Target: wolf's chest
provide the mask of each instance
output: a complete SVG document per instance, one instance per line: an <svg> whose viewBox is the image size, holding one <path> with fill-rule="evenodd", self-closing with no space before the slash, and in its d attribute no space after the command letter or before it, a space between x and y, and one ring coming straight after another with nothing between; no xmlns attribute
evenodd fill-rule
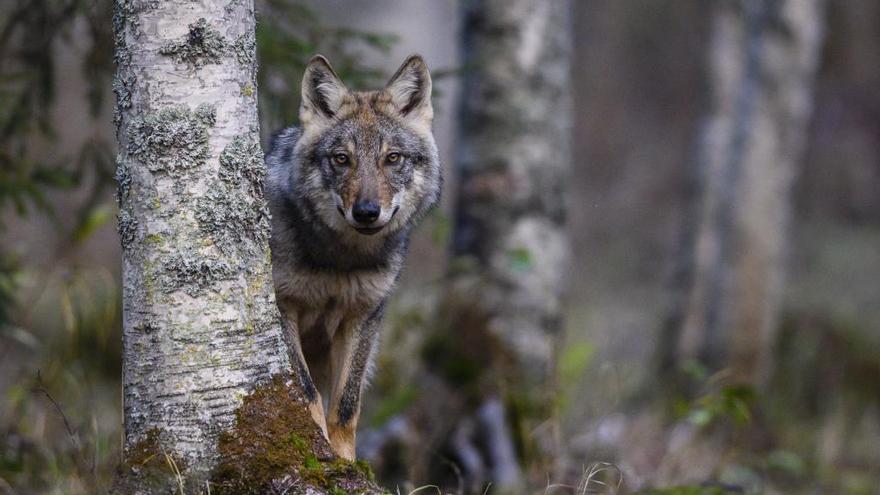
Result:
<svg viewBox="0 0 880 495"><path fill-rule="evenodd" d="M380 271L366 271L335 272L293 271L276 275L276 284L279 296L294 304L300 311L313 310L331 305L335 306L344 313L368 311L380 304L390 293L394 286L395 274L386 270Z"/></svg>

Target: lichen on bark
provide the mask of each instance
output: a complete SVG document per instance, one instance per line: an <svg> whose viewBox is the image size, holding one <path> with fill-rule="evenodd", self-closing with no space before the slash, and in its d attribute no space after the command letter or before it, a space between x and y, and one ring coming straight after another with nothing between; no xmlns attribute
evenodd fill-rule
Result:
<svg viewBox="0 0 880 495"><path fill-rule="evenodd" d="M188 33L181 39L165 43L160 49L160 53L172 57L176 62L189 64L196 69L207 64L217 64L227 49L227 43L222 35L208 24L205 18L201 18L196 22L188 25Z"/></svg>
<svg viewBox="0 0 880 495"><path fill-rule="evenodd" d="M232 44L232 50L235 55L237 61L249 69L251 67L256 68L256 39L253 33L244 33L235 40Z"/></svg>
<svg viewBox="0 0 880 495"><path fill-rule="evenodd" d="M216 124L216 112L213 106L201 103L193 112L185 105L175 105L169 106L140 118L136 118L131 122L128 140L128 152L149 168L153 172L164 171L171 173L203 165L209 156L209 129Z"/></svg>
<svg viewBox="0 0 880 495"><path fill-rule="evenodd" d="M137 234L138 223L127 208L123 208L119 210L118 219L118 233L120 238L121 244L123 248L128 247L134 240Z"/></svg>
<svg viewBox="0 0 880 495"><path fill-rule="evenodd" d="M184 250L172 254L166 258L162 266L162 272L159 278L160 289L165 293L171 293L181 289L192 297L198 296L201 290L220 280L228 279L235 274L236 269L225 261L204 256L198 253Z"/></svg>
<svg viewBox="0 0 880 495"><path fill-rule="evenodd" d="M219 176L221 180L234 185L248 184L258 198L262 198L263 186L266 174L266 168L261 149L257 137L257 132L247 134L234 137L221 153L219 158L220 166Z"/></svg>
<svg viewBox="0 0 880 495"><path fill-rule="evenodd" d="M134 78L131 74L126 77L122 77L117 73L114 77L112 83L112 89L116 97L116 105L114 109L114 123L118 124L119 120L121 117L121 112L131 106L131 89L134 84Z"/></svg>
<svg viewBox="0 0 880 495"><path fill-rule="evenodd" d="M131 177L130 171L122 155L117 155L116 160L116 164L115 179L117 183L116 197L117 205L121 207L122 203L128 195L131 185L132 178Z"/></svg>
<svg viewBox="0 0 880 495"><path fill-rule="evenodd" d="M251 246L250 242L243 245L242 240L249 239L262 243L268 240L268 211L264 202L243 194L227 191L227 186L221 183L209 189L207 193L198 199L197 204L196 216L200 230L214 240L217 246L225 253L232 253L241 246Z"/></svg>

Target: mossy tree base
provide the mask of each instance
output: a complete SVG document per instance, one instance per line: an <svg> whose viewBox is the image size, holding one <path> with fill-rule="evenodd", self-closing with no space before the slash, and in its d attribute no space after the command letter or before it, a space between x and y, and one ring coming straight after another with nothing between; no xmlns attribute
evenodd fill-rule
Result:
<svg viewBox="0 0 880 495"><path fill-rule="evenodd" d="M334 455L327 441L312 420L307 408L307 402L294 383L279 375L247 396L237 411L234 427L220 434L217 448L218 454L213 470L206 474L190 471L184 460L167 448L167 433L155 429L126 451L126 462L122 465L112 491L117 494L202 493L229 495L292 494L375 494L386 493L375 484L372 471L365 461L350 462Z"/></svg>
<svg viewBox="0 0 880 495"><path fill-rule="evenodd" d="M211 478L212 493L223 494L304 493L383 493L374 483L371 469L363 462L351 462L335 457L328 443L312 420L302 393L292 382L276 377L272 382L255 390L244 402L236 414L236 422L234 428L220 435L218 447L220 458Z"/></svg>

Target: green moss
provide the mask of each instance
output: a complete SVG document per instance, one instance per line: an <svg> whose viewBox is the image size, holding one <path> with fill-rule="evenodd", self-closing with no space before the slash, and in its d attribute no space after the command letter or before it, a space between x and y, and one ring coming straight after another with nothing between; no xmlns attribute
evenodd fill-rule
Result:
<svg viewBox="0 0 880 495"><path fill-rule="evenodd" d="M189 64L193 67L198 68L208 64L218 64L222 55L226 52L227 44L221 33L210 27L204 18L200 18L197 22L188 25L188 32L182 39L165 43L160 49L160 53L172 57L176 62Z"/></svg>
<svg viewBox="0 0 880 495"><path fill-rule="evenodd" d="M365 476L369 481L375 481L375 475L371 468L369 464L366 460L361 459L354 462L354 468Z"/></svg>
<svg viewBox="0 0 880 495"><path fill-rule="evenodd" d="M173 173L203 165L209 156L208 140L209 136L208 129L214 126L216 119L215 109L210 105L202 104L194 112L184 105L173 105L133 120L129 128L128 145L128 152L153 172L164 171Z"/></svg>
<svg viewBox="0 0 880 495"><path fill-rule="evenodd" d="M241 94L244 96L250 97L254 95L255 93L255 89L253 85L254 84L248 83L244 85L243 85L241 89Z"/></svg>
<svg viewBox="0 0 880 495"><path fill-rule="evenodd" d="M317 457L310 453L306 453L304 461L303 466L305 473L313 473L322 469L321 463L318 461Z"/></svg>
<svg viewBox="0 0 880 495"><path fill-rule="evenodd" d="M334 457L326 441L312 421L304 400L296 387L281 377L276 377L272 381L258 388L244 399L236 414L235 424L232 429L221 434L218 443L219 461L212 475L212 493L225 494L251 494L264 493L276 486L298 487L297 493L305 492L305 484L327 493L342 489L341 493L374 493L379 492L364 473L361 464L348 462Z"/></svg>

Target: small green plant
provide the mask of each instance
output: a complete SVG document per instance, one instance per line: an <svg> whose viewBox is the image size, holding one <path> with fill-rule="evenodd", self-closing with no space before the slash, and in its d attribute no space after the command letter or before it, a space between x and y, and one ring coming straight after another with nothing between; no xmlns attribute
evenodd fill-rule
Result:
<svg viewBox="0 0 880 495"><path fill-rule="evenodd" d="M692 404L687 416L688 420L698 426L704 427L716 420L723 417L731 419L738 424L747 424L752 418L751 409L755 399L755 393L753 387L746 385L728 385L712 391L696 399Z"/></svg>
<svg viewBox="0 0 880 495"><path fill-rule="evenodd" d="M679 400L675 405L677 416L686 418L690 422L699 427L707 427L722 418L731 420L735 423L741 425L748 423L752 417L752 410L756 401L756 392L751 385L740 383L725 383L730 375L728 370L723 370L709 376L706 368L696 361L686 363L683 367L683 373L699 384L700 394L691 401Z"/></svg>

